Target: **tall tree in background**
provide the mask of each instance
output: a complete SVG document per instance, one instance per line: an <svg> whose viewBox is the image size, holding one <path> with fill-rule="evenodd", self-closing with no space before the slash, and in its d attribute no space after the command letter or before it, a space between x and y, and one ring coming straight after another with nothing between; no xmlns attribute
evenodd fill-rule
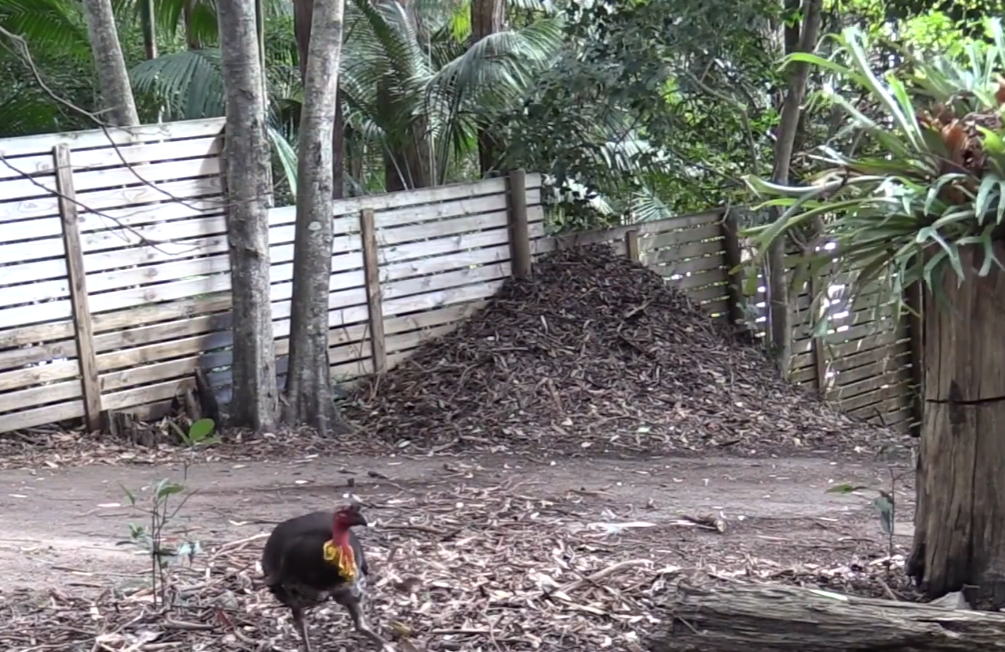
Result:
<svg viewBox="0 0 1005 652"><path fill-rule="evenodd" d="M336 199L344 198L345 148L345 134L344 113L342 105L342 93L337 91L335 115L332 132L333 168L332 196ZM306 70L309 53L314 0L294 0L294 29L299 59L299 66L302 82L306 87Z"/></svg>
<svg viewBox="0 0 1005 652"><path fill-rule="evenodd" d="M489 36L502 31L505 21L505 0L471 0L471 15L472 43L476 43ZM502 156L502 146L495 134L481 125L477 131L479 166L480 172L483 177L496 168Z"/></svg>
<svg viewBox="0 0 1005 652"><path fill-rule="evenodd" d="M269 148L266 131L266 101L259 54L255 0L217 0L227 117L224 159L229 203L227 211L233 300L233 392L230 411L233 423L261 431L274 427L278 400L270 295L268 205L271 190L269 180Z"/></svg>
<svg viewBox="0 0 1005 652"><path fill-rule="evenodd" d="M333 402L328 346L330 281L333 238L333 163L332 132L335 120L339 71L342 47L344 0L315 0L306 69L304 99L300 128L296 227L295 231L291 329L284 418L290 423L308 424L325 434L345 429Z"/></svg>
<svg viewBox="0 0 1005 652"><path fill-rule="evenodd" d="M791 356L792 310L790 306L789 285L785 269L786 238L778 238L770 243L767 257L769 310L769 334L773 355L781 372L787 375ZM771 178L772 182L781 185L788 183L793 152L806 90L809 65L803 61L796 61L789 66L789 86L782 106L780 123L777 129L773 168ZM785 29L786 50L795 45L798 52L813 52L819 37L823 0L803 0L802 5L802 24L797 33L790 24ZM799 8L799 0L786 0L787 14Z"/></svg>
<svg viewBox="0 0 1005 652"><path fill-rule="evenodd" d="M83 5L99 86L99 93L102 99L101 107L109 117L109 122L117 126L135 126L140 123L131 86L118 36L111 0L84 0Z"/></svg>

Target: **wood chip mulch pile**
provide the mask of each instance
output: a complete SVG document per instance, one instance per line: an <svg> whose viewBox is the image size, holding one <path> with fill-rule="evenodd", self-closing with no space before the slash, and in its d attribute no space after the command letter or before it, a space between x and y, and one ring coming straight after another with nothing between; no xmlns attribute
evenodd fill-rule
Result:
<svg viewBox="0 0 1005 652"><path fill-rule="evenodd" d="M479 447L547 452L691 453L716 451L747 455L831 451L870 453L899 448L905 439L885 429L853 420L780 379L761 348L736 336L724 322L712 320L654 272L615 254L603 245L556 252L537 262L532 280L511 279L489 305L445 337L431 341L382 377L366 380L345 404L345 416L363 432L400 449L440 450Z"/></svg>

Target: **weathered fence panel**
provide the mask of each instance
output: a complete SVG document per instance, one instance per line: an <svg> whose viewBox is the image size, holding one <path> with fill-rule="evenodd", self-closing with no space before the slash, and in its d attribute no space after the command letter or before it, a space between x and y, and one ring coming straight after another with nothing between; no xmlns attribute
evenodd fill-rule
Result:
<svg viewBox="0 0 1005 652"><path fill-rule="evenodd" d="M0 141L0 433L82 417L93 430L107 411L129 410L144 418L163 414L178 394L193 385L195 370L203 370L225 404L231 393L230 275L224 199L220 176L223 120L216 119ZM601 231L546 236L540 175L515 172L506 178L336 201L329 321L330 363L339 382L392 367L425 341L445 334L484 305L511 275L525 273L533 257L554 249L600 242L658 272L716 319L751 320L756 333L763 321L763 288L745 297L742 282L728 271L740 264L743 251L734 216L722 209ZM827 310L835 328L824 339L811 339L809 289L799 297L792 377L857 416L904 428L914 420L911 334L906 323L894 323L887 308L877 321L867 296L850 305L834 286ZM295 207L270 210L271 297L281 384L287 366Z"/></svg>

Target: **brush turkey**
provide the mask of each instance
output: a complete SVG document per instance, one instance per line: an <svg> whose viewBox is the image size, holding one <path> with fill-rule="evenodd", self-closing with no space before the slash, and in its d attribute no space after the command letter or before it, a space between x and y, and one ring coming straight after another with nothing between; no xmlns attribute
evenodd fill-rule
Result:
<svg viewBox="0 0 1005 652"><path fill-rule="evenodd" d="M368 626L362 612L362 605L367 586L368 567L362 545L350 528L368 525L357 504L340 507L336 512L317 511L281 522L269 536L263 552L262 563L265 584L278 601L291 609L295 625L300 635L305 652L311 652L305 617L305 611L332 599L348 611L356 630L367 637L383 650L394 650Z"/></svg>

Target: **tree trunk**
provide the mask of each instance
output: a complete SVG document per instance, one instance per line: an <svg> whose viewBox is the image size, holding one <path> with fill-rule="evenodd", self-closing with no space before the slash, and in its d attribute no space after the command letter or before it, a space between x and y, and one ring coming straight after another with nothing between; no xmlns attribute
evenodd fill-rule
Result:
<svg viewBox="0 0 1005 652"><path fill-rule="evenodd" d="M332 133L332 148L333 152L332 163L333 168L332 197L339 200L345 196L344 183L345 159L345 136L344 113L342 105L342 93L338 89L336 99L336 110ZM313 0L294 0L294 28L298 51L299 66L302 82L306 87L306 68L308 59L313 10Z"/></svg>
<svg viewBox="0 0 1005 652"><path fill-rule="evenodd" d="M157 58L158 52L156 37L156 26L154 0L140 0L139 10L144 44L144 56L146 60L151 60Z"/></svg>
<svg viewBox="0 0 1005 652"><path fill-rule="evenodd" d="M732 582L723 586L701 587L679 585L675 598L663 606L669 631L655 637L647 648L653 652L864 652L962 652L997 649L1005 636L1005 616L962 609L848 596L799 587Z"/></svg>
<svg viewBox="0 0 1005 652"><path fill-rule="evenodd" d="M785 270L785 254L787 239L779 236L770 246L768 251L769 337L777 365L783 376L788 374L791 355L792 314L788 293L788 281ZM793 150L806 89L809 65L804 62L791 63L789 88L783 104L777 136L772 177L773 182L783 184L788 182ZM818 39L822 10L822 0L804 0L804 18L798 46L800 52L810 52L814 50ZM787 43L793 38L787 34ZM778 218L779 214L775 211L773 217Z"/></svg>
<svg viewBox="0 0 1005 652"><path fill-rule="evenodd" d="M183 6L183 21L187 46L188 50L198 50L202 49L202 44L195 36L191 27L193 11L199 0L186 0Z"/></svg>
<svg viewBox="0 0 1005 652"><path fill-rule="evenodd" d="M959 286L957 276L948 265L941 283L942 299L926 291L924 315L925 398L918 463L916 523L913 549L908 571L933 598L965 587L969 601L980 609L1005 607L1005 459L1005 357L1001 352L1002 307L1005 303L1005 273L993 266L988 277L977 276L984 259L981 247L960 248L965 281ZM1005 243L994 244L997 260L1005 260Z"/></svg>
<svg viewBox="0 0 1005 652"><path fill-rule="evenodd" d="M266 130L266 108L259 55L254 0L217 0L223 74L225 83L227 124L224 157L228 194L228 227L232 282L234 343L232 369L233 390L230 411L233 424L263 431L275 427L278 399L270 294L268 204L270 195L269 174L269 145Z"/></svg>
<svg viewBox="0 0 1005 652"><path fill-rule="evenodd" d="M83 0L83 7L99 84L102 108L109 117L111 124L122 127L139 125L139 120L130 83L118 37L111 0Z"/></svg>
<svg viewBox="0 0 1005 652"><path fill-rule="evenodd" d="M290 423L311 425L323 434L346 430L334 406L331 386L328 341L328 322L333 234L332 210L333 168L332 134L337 106L337 85L342 43L344 0L315 0L313 13L299 141L298 186L289 364L284 418Z"/></svg>
<svg viewBox="0 0 1005 652"><path fill-rule="evenodd" d="M505 20L505 0L472 0L471 8L472 43L476 43L486 37L502 30ZM501 157L503 148L501 143L486 128L480 128L477 133L480 170L482 177L488 176L497 166Z"/></svg>

